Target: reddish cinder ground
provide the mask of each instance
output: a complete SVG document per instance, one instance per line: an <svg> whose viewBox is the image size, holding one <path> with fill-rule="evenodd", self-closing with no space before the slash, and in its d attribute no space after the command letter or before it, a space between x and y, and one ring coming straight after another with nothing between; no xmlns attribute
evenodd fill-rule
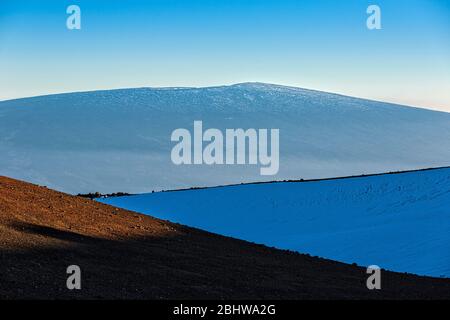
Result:
<svg viewBox="0 0 450 320"><path fill-rule="evenodd" d="M363 268L291 252L279 250L213 234L160 220L147 216L116 208L83 198L72 196L27 183L0 176L0 298L5 299L189 299L401 299L450 299L450 279L438 279L387 272L382 272L382 291L369 291L365 284L367 276ZM79 265L82 271L82 289L71 291L66 288L66 268L70 265Z"/></svg>

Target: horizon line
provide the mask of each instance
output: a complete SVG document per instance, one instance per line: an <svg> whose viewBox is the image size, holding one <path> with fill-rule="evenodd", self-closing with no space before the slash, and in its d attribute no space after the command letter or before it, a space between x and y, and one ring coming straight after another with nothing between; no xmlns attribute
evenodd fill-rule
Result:
<svg viewBox="0 0 450 320"><path fill-rule="evenodd" d="M245 182L228 184L211 186L189 187L177 189L164 190L140 193L126 193L118 191L114 193L107 194L103 194L99 197L93 199L100 199L124 197L130 197L151 194L162 193L200 190L222 188L241 186L268 184L295 183L306 183L326 181L343 180L382 176L389 175L397 175L420 172L433 171L437 170L450 169L450 165L446 165L447 166L430 167L414 169L374 173L353 175L322 178L300 179L278 180ZM88 194L82 194L79 193L74 196L84 196ZM114 194L119 194L124 194L119 196L114 196ZM96 192L93 192L89 194L93 194Z"/></svg>
<svg viewBox="0 0 450 320"><path fill-rule="evenodd" d="M63 95L88 93L125 90L141 89L162 90L184 90L207 89L231 87L241 85L257 84L262 85L275 86L290 89L297 89L335 95L343 97L389 104L397 106L420 109L437 112L450 113L450 111L439 109L437 107L423 106L407 104L403 104L396 102L389 101L350 95L342 93L327 91L303 87L299 87L291 85L282 84L257 81L248 81L244 82L241 82L218 85L190 86L149 86L127 87L104 89L84 90L49 93L15 98L0 99L0 103L25 99L29 99L52 96Z"/></svg>

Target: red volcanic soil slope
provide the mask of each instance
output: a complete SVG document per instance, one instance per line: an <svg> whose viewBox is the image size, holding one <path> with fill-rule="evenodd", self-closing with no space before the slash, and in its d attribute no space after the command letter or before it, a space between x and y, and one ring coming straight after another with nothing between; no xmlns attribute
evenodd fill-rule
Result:
<svg viewBox="0 0 450 320"><path fill-rule="evenodd" d="M72 299L245 299L383 299L450 298L450 279L437 279L382 271L382 291L369 291L365 284L367 276L363 268L282 250L271 248L217 235L102 204L83 198L72 196L27 183L0 177L0 298L5 299ZM68 290L66 286L67 275L66 270L69 265L79 265L82 273L82 290Z"/></svg>

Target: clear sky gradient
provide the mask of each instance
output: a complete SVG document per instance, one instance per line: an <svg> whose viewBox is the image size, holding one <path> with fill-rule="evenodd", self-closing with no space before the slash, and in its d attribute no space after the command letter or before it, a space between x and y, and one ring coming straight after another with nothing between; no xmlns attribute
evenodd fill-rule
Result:
<svg viewBox="0 0 450 320"><path fill-rule="evenodd" d="M52 93L145 86L209 86L251 81L275 83L340 93L355 96L450 111L450 0L266 0L216 0L100 1L96 0L66 1L0 0L0 99L6 99ZM369 4L378 4L382 11L382 30L367 30L366 25L366 10ZM72 4L80 5L82 24L81 30L67 30L66 25L66 7Z"/></svg>

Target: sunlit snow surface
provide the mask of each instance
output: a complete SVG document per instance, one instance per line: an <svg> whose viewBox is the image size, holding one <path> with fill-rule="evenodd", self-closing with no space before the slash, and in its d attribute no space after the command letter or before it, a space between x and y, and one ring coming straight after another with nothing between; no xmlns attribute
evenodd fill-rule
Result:
<svg viewBox="0 0 450 320"><path fill-rule="evenodd" d="M365 266L375 264L386 269L425 275L450 277L450 168L427 171L311 182L255 184L182 191L147 194L117 198L101 199L102 202L221 234L281 248L295 250L349 263L355 262Z"/></svg>
<svg viewBox="0 0 450 320"><path fill-rule="evenodd" d="M121 192L141 193L156 190L273 180L319 178L373 173L450 165L450 114L371 101L304 89L257 83L246 83L237 85L205 88L127 89L63 94L5 101L0 101L0 174L32 182L70 193L100 192L104 193ZM237 128L255 128L280 129L280 170L277 176L260 176L259 166L205 166L177 166L172 163L170 153L174 143L170 141L172 131L178 128L192 129L194 120L202 120L204 128L232 129Z"/></svg>

